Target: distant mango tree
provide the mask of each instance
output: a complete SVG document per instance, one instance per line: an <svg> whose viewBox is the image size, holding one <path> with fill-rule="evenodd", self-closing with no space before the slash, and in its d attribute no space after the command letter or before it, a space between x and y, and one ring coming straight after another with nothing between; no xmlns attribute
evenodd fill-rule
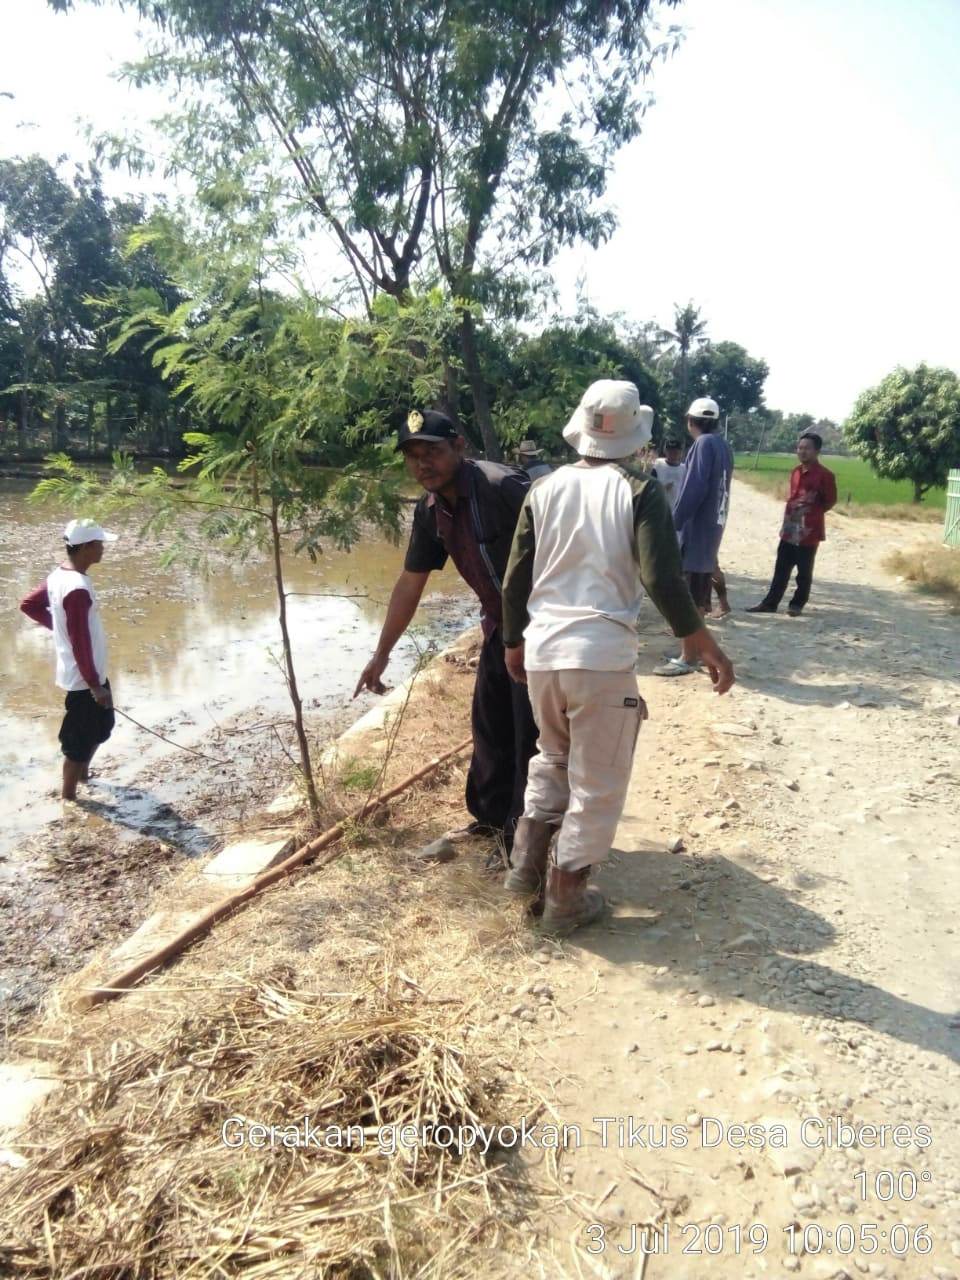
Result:
<svg viewBox="0 0 960 1280"><path fill-rule="evenodd" d="M913 370L899 366L878 385L860 396L844 426L845 437L852 450L867 460L879 476L893 480L909 480L914 487L913 503L920 503L928 489L945 486L950 468L960 466L960 379L952 370L920 364Z"/></svg>

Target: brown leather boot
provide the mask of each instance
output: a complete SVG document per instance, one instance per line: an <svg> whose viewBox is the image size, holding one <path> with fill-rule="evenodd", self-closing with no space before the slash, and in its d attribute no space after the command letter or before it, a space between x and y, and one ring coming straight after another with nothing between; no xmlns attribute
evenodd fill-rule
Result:
<svg viewBox="0 0 960 1280"><path fill-rule="evenodd" d="M524 897L535 897L538 903L542 901L544 889L550 845L556 830L555 826L523 816L517 822L510 859L511 866L503 882L505 889L512 894Z"/></svg>
<svg viewBox="0 0 960 1280"><path fill-rule="evenodd" d="M555 866L550 866L547 881L545 905L541 925L541 932L560 937L566 936L577 928L594 922L602 915L606 907L606 902L599 890L587 884L591 868L587 867L573 872L565 871Z"/></svg>

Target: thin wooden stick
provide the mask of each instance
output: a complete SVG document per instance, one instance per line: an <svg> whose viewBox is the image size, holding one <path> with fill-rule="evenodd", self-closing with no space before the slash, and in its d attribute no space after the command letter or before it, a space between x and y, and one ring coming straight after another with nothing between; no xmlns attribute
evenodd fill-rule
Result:
<svg viewBox="0 0 960 1280"><path fill-rule="evenodd" d="M336 858L340 851L328 848L340 840L351 823L360 821L471 745L473 737L469 737L372 801L367 801L335 825L256 878L247 886L215 903L172 939L103 985L84 994L78 1001L78 1008L90 1009L130 988L141 978L177 955L219 921L283 878L318 853L327 851L316 865L322 866Z"/></svg>
<svg viewBox="0 0 960 1280"><path fill-rule="evenodd" d="M142 730L177 748L200 758L222 766L228 765L230 761L214 758L194 749L178 743L155 730L141 723L124 711L114 705L112 709L119 715L123 717Z"/></svg>

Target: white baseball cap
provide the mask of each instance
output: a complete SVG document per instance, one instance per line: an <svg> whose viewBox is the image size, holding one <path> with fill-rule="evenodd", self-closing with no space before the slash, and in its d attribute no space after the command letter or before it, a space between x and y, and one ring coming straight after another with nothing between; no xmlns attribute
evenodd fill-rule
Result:
<svg viewBox="0 0 960 1280"><path fill-rule="evenodd" d="M116 542L118 535L107 531L91 519L74 519L69 522L63 532L63 538L66 546L77 546L96 541L107 542Z"/></svg>
<svg viewBox="0 0 960 1280"><path fill-rule="evenodd" d="M695 418L719 419L720 413L719 407L716 401L707 397L703 397L697 399L692 402L687 412L687 416Z"/></svg>
<svg viewBox="0 0 960 1280"><path fill-rule="evenodd" d="M653 408L640 404L638 388L630 381L600 380L591 384L584 393L578 406L562 433L564 438L581 456L607 459L626 458L650 440L654 415Z"/></svg>

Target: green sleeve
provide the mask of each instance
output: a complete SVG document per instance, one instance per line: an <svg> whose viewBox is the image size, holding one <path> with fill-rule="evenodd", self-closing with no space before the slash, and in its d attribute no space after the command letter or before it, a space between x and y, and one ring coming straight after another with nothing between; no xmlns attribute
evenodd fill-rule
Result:
<svg viewBox="0 0 960 1280"><path fill-rule="evenodd" d="M635 547L641 580L655 606L670 626L675 636L684 637L692 634L703 626L703 620L693 601L683 571L678 541L672 514L662 486L655 480L638 481L632 478L634 490L633 502Z"/></svg>
<svg viewBox="0 0 960 1280"><path fill-rule="evenodd" d="M524 631L529 622L528 603L532 588L533 569L535 549L535 533L529 493L520 511L502 588L502 636L505 647L516 647L522 643Z"/></svg>

